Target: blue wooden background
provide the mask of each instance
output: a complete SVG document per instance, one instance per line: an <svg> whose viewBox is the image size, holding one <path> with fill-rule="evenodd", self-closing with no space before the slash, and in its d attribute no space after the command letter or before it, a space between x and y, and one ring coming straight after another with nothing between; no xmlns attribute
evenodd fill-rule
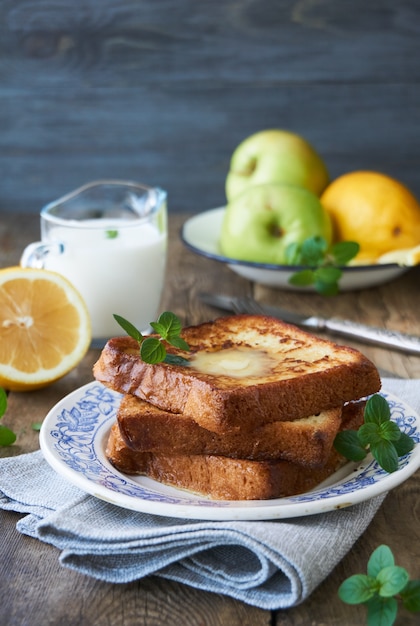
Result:
<svg viewBox="0 0 420 626"><path fill-rule="evenodd" d="M420 196L420 6L419 0L200 0L0 0L0 212L38 212L45 203L90 180L108 177L131 179L168 189L170 210L196 212L224 204L224 181L233 149L244 137L262 128L275 127L297 131L312 142L325 159L333 177L350 170L362 168L375 169L397 177Z"/></svg>

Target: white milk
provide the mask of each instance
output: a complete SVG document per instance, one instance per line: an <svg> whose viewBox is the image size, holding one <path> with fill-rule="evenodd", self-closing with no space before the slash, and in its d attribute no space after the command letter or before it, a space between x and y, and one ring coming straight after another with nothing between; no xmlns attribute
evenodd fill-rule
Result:
<svg viewBox="0 0 420 626"><path fill-rule="evenodd" d="M93 337L104 339L125 333L113 318L113 313L123 316L143 332L149 330L149 323L157 319L164 280L166 257L166 234L162 234L150 223L134 226L128 222L119 222L101 219L99 229L97 220L85 220L82 228L53 226L48 235L48 241L61 241L64 245L64 253L56 255L52 253L46 257L45 268L58 272L68 278L76 287L85 299L91 317ZM112 236L116 231L118 236Z"/></svg>

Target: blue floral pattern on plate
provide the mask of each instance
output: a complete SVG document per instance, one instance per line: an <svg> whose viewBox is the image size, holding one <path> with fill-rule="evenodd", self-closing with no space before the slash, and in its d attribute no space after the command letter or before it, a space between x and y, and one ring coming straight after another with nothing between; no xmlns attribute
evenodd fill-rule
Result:
<svg viewBox="0 0 420 626"><path fill-rule="evenodd" d="M403 482L420 466L420 446L416 445L413 451L401 459L399 470L392 474L386 474L372 458L359 465L350 464L313 491L288 498L264 501L229 502L212 500L181 490L162 485L145 477L128 477L117 471L108 461L105 454L105 447L109 431L115 419L121 395L96 382L92 382L77 390L59 402L49 413L44 421L40 435L41 448L46 459L56 471L88 493L126 508L168 516L203 519L269 519L293 517L327 511L342 506L348 506L383 493ZM398 398L382 392L390 404L392 418L404 432L413 438L416 444L420 444L420 418Z"/></svg>

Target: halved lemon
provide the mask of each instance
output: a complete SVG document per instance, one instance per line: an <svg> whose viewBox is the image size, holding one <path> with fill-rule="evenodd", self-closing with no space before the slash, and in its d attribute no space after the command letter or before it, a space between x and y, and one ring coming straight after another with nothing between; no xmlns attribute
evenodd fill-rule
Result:
<svg viewBox="0 0 420 626"><path fill-rule="evenodd" d="M13 391L27 391L44 387L64 376L80 362L88 350L91 339L91 327L89 313L82 297L74 286L60 274L47 270L16 267L0 269L0 386Z"/></svg>
<svg viewBox="0 0 420 626"><path fill-rule="evenodd" d="M379 258L377 262L383 264L391 263L395 263L401 266L410 267L420 264L420 244L412 248L402 249L398 250L394 250L384 254Z"/></svg>

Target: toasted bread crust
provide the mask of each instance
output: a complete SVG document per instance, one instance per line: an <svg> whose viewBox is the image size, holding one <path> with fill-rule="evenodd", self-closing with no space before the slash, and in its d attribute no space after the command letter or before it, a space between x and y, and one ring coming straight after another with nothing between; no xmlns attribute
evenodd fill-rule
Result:
<svg viewBox="0 0 420 626"><path fill-rule="evenodd" d="M141 452L134 451L126 446L115 422L111 430L106 451L106 455L111 464L120 472L133 475L145 475L165 484L197 493L216 500L261 500L289 496L309 490L327 478L339 467L342 462L338 454L332 453L327 463L321 468L316 469L303 467L286 461L255 461L207 455L187 455L169 456L165 454Z"/></svg>
<svg viewBox="0 0 420 626"><path fill-rule="evenodd" d="M310 490L330 476L347 461L332 449L326 462L322 467L314 469L284 460L270 461L256 461L209 455L180 455L172 456L165 453L138 452L127 446L122 436L117 422L115 422L109 436L106 451L107 458L115 468L123 473L135 475L146 475L160 482L201 494L212 499L225 500L259 500L290 496ZM363 421L363 413L359 404L349 405L343 418L342 429L347 428L357 429Z"/></svg>
<svg viewBox="0 0 420 626"><path fill-rule="evenodd" d="M134 395L170 413L182 413L194 420L202 427L217 433L252 430L261 425L276 421L291 421L340 406L347 402L379 391L381 383L376 367L358 351L314 336L296 327L267 316L236 315L183 329L182 336L190 346L191 352L181 354L192 363L189 367L164 363L150 365L140 360L137 342L129 337L119 337L109 340L93 370L96 379L118 392ZM238 347L252 351L261 350L271 359L272 365L259 376L236 377L210 374L194 369L194 358L205 352L214 352ZM175 355L181 352L169 345L167 351Z"/></svg>
<svg viewBox="0 0 420 626"><path fill-rule="evenodd" d="M212 455L253 460L283 459L314 467L323 465L327 460L335 436L340 428L342 411L341 407L325 411L318 415L292 421L284 421L265 424L251 431L220 434L204 429L195 421L183 414L175 414L160 409L131 395L126 395L121 400L117 417L121 434L126 444L134 450L145 452L154 451L171 455Z"/></svg>

